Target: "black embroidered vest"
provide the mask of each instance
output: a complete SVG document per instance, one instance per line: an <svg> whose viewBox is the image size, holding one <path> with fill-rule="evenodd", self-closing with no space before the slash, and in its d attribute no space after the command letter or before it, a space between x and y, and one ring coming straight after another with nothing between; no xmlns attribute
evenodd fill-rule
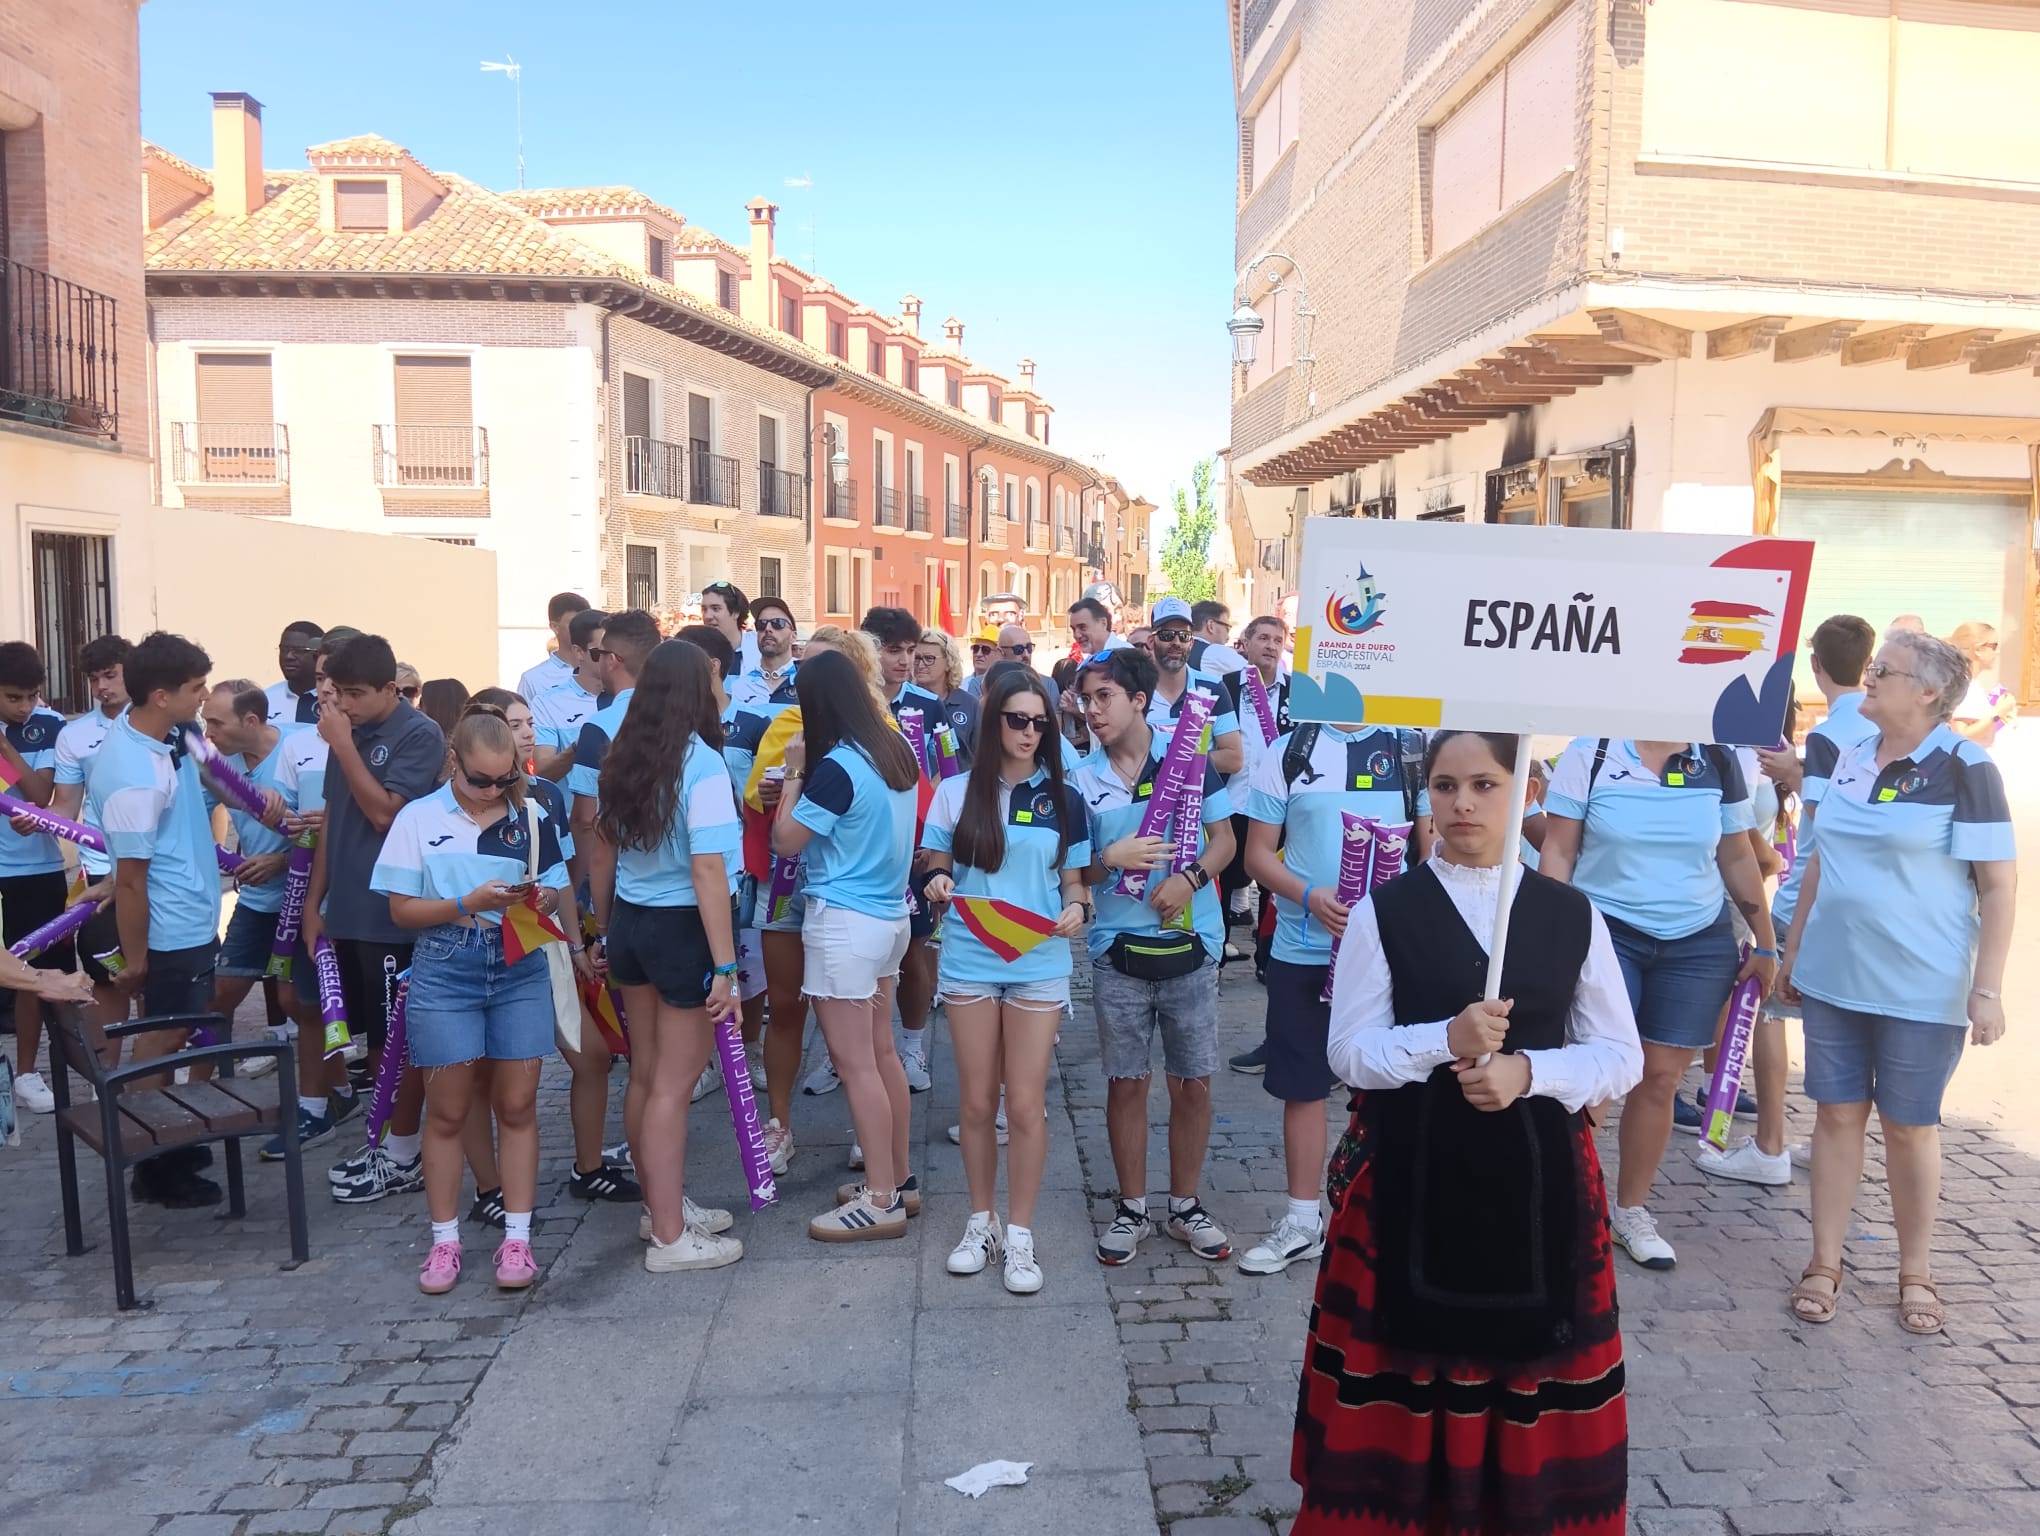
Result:
<svg viewBox="0 0 2040 1536"><path fill-rule="evenodd" d="M1574 1116L1553 1098L1524 1096L1499 1113L1470 1106L1448 1064L1420 1083L1363 1096L1373 1149L1374 1229L1378 1247L1377 1322L1384 1343L1436 1355L1477 1359L1536 1359L1570 1345L1577 1302L1578 1206ZM1431 868L1421 866L1373 893L1381 939L1392 979L1394 1019L1400 1025L1448 1019L1484 995L1487 956ZM1505 1052L1560 1047L1591 937L1591 908L1579 891L1525 869L1514 901L1504 961L1502 995L1513 1000Z"/></svg>

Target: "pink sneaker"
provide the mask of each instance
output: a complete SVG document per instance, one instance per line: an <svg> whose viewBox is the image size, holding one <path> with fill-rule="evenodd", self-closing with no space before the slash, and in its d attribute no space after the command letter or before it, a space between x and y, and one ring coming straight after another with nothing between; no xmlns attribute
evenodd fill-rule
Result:
<svg viewBox="0 0 2040 1536"><path fill-rule="evenodd" d="M437 1243L433 1245L421 1269L419 1281L420 1290L427 1295L441 1295L451 1291L458 1280L462 1263L462 1245L456 1241Z"/></svg>
<svg viewBox="0 0 2040 1536"><path fill-rule="evenodd" d="M496 1251L494 1259L496 1284L502 1289L519 1289L531 1286L538 1273L529 1243L520 1239L511 1239L503 1242Z"/></svg>

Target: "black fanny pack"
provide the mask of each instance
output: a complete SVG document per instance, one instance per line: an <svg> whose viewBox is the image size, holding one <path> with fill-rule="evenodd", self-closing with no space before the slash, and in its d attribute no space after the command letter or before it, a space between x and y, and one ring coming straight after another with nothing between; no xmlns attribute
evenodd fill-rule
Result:
<svg viewBox="0 0 2040 1536"><path fill-rule="evenodd" d="M1201 940L1193 932L1175 931L1158 934L1118 934L1111 943L1106 957L1115 970L1130 978L1150 982L1168 981L1191 974L1205 962L1206 952Z"/></svg>

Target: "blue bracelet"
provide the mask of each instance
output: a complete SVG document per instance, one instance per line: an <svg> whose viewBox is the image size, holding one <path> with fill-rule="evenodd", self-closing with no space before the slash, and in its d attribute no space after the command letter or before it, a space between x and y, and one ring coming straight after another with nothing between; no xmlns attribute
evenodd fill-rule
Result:
<svg viewBox="0 0 2040 1536"><path fill-rule="evenodd" d="M1780 958L1779 953L1774 950L1762 948L1753 948L1753 955L1769 958L1776 960Z"/></svg>
<svg viewBox="0 0 2040 1536"><path fill-rule="evenodd" d="M1308 935L1310 918L1309 897L1314 889L1313 885L1307 884L1301 900L1301 926L1299 936L1300 940Z"/></svg>
<svg viewBox="0 0 2040 1536"><path fill-rule="evenodd" d="M463 917L471 917L474 915L465 908L463 897L457 896L454 899L457 910Z"/></svg>

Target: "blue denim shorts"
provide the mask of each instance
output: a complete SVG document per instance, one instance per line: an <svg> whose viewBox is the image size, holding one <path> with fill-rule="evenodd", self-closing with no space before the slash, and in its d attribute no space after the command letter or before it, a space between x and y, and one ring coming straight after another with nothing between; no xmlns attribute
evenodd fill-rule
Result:
<svg viewBox="0 0 2040 1536"><path fill-rule="evenodd" d="M238 902L226 928L217 959L217 974L224 977L261 977L266 975L280 913L258 911ZM295 942L290 955L290 982L301 1002L316 1009L319 1001L315 969L301 937Z"/></svg>
<svg viewBox="0 0 2040 1536"><path fill-rule="evenodd" d="M1711 1046L1741 963L1726 902L1717 921L1702 930L1678 939L1661 940L1610 916L1605 918L1637 1021L1639 1036L1647 1044L1699 1051Z"/></svg>
<svg viewBox="0 0 2040 1536"><path fill-rule="evenodd" d="M1071 1012L1071 984L1069 975L1022 982L984 982L960 981L938 970L937 1001L944 1003L965 1003L990 1000L1004 1003L1027 1004L1042 1008L1052 1007L1065 1014Z"/></svg>
<svg viewBox="0 0 2040 1536"><path fill-rule="evenodd" d="M406 1008L408 1055L412 1065L423 1068L461 1064L478 1059L521 1060L543 1057L554 1047L555 1017L547 957L541 952L529 954L512 966L504 960L500 928L490 923L476 928L453 924L427 930L415 942Z"/></svg>
<svg viewBox="0 0 2040 1536"><path fill-rule="evenodd" d="M1918 1126L1939 1124L1944 1091L1961 1057L1968 1034L1967 1027L1917 1021L1849 1010L1804 994L1801 1003L1806 1043L1804 1080L1806 1092L1816 1103L1874 1103L1883 1118L1897 1125Z"/></svg>

